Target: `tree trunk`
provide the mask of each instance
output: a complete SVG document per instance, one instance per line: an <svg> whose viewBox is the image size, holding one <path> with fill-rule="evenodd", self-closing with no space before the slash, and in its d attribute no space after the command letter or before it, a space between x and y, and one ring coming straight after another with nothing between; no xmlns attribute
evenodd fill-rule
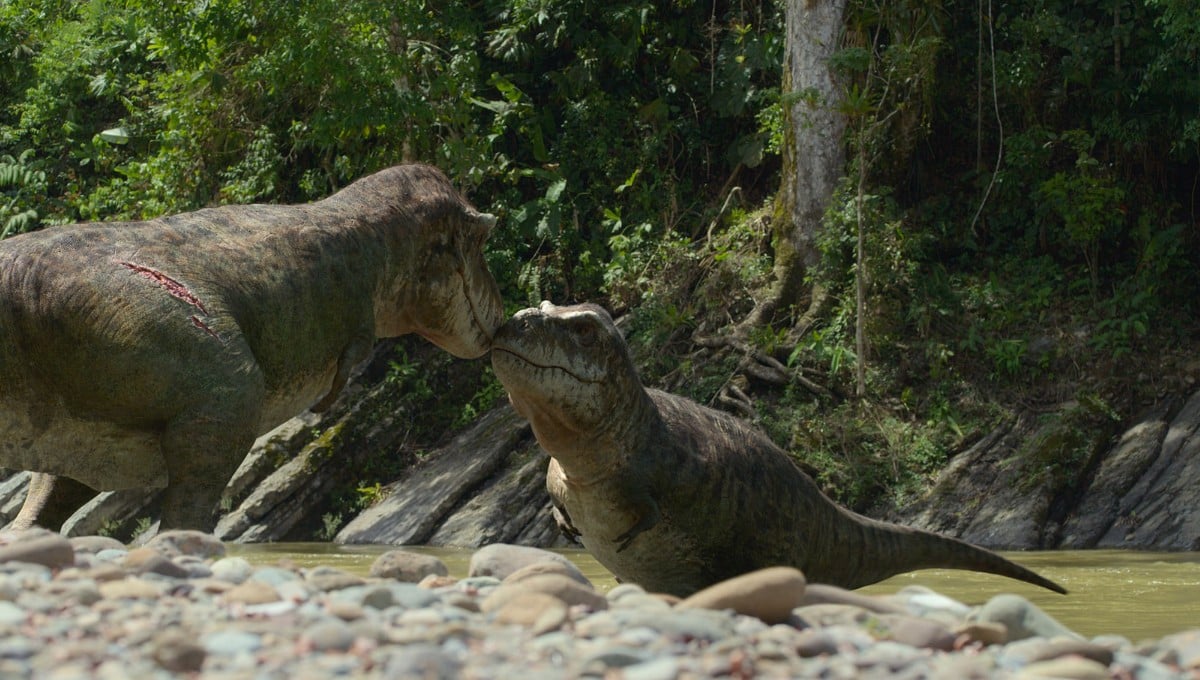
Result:
<svg viewBox="0 0 1200 680"><path fill-rule="evenodd" d="M775 211L774 227L775 259L775 287L769 299L752 314L752 323L769 322L777 308L798 303L805 274L817 266L820 256L816 243L817 233L845 165L843 138L847 123L846 117L840 110L842 91L829 60L840 44L846 0L788 0L786 12L786 53L783 84L785 141L783 152L783 180Z"/></svg>

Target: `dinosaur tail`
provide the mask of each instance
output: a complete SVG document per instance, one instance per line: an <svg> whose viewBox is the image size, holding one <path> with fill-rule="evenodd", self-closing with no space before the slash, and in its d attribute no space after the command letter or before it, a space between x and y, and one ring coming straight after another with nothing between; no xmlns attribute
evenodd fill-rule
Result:
<svg viewBox="0 0 1200 680"><path fill-rule="evenodd" d="M878 521L838 508L840 517L834 522L837 526L830 537L843 545L857 545L860 549L847 556L844 546L841 551L845 562L837 567L836 578L830 582L854 588L877 582L896 574L926 568L960 569L990 573L1030 583L1063 594L1067 592L1062 586L994 552L957 539L931 532ZM820 582L820 574L812 574L810 579Z"/></svg>

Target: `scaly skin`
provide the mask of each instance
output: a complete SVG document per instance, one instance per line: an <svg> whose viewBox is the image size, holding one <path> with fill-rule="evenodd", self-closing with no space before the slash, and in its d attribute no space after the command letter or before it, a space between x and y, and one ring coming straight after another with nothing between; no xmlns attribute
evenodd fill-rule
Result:
<svg viewBox="0 0 1200 680"><path fill-rule="evenodd" d="M760 568L783 565L800 568L809 580L854 589L909 570L936 567L984 571L1026 581L1062 593L1062 587L994 553L959 540L866 518L832 503L770 438L736 418L677 396L643 388L621 335L603 309L593 305L558 307L546 302L518 313L495 334L492 363L516 410L529 420L540 445L551 455L547 483L559 523L621 580L638 583L650 590L684 596L717 582Z"/></svg>
<svg viewBox="0 0 1200 680"><path fill-rule="evenodd" d="M326 409L343 389L353 367L366 358L376 339L416 332L460 358L483 356L504 316L498 289L483 259L482 246L495 218L476 212L434 167L410 165L390 168L360 180L321 202L294 206L256 205L219 207L142 222L89 224L50 228L0 241L0 466L66 476L99 490L165 486L161 527L212 529L217 498L255 437L306 408ZM30 504L48 496L45 479L36 481ZM21 512L25 523L37 508Z"/></svg>

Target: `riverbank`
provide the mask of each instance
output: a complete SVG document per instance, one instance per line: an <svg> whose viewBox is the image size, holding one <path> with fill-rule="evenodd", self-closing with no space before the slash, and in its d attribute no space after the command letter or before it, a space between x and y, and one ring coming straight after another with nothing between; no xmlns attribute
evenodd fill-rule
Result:
<svg viewBox="0 0 1200 680"><path fill-rule="evenodd" d="M1018 596L999 596L974 609L924 589L910 589L891 596L868 596L804 582L795 570L768 570L720 584L681 603L647 593L627 583L600 594L564 557L537 549L494 546L476 551L467 578L452 578L440 559L396 550L380 556L366 577L328 566L253 565L209 535L167 531L142 548L131 548L96 536L70 540L40 530L0 538L0 678L250 678L405 677L524 678L621 677L635 679L731 677L1158 678L1200 677L1200 631L1183 632L1143 643L1107 635L1085 641Z"/></svg>

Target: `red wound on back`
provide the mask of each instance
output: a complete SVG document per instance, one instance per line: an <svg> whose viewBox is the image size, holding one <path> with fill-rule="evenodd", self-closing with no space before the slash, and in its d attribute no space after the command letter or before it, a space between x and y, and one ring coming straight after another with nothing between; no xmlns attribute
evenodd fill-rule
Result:
<svg viewBox="0 0 1200 680"><path fill-rule="evenodd" d="M166 290L169 294L194 306L206 315L207 311L199 299L181 283L158 271L147 267L127 262L120 262L121 265L150 280Z"/></svg>

